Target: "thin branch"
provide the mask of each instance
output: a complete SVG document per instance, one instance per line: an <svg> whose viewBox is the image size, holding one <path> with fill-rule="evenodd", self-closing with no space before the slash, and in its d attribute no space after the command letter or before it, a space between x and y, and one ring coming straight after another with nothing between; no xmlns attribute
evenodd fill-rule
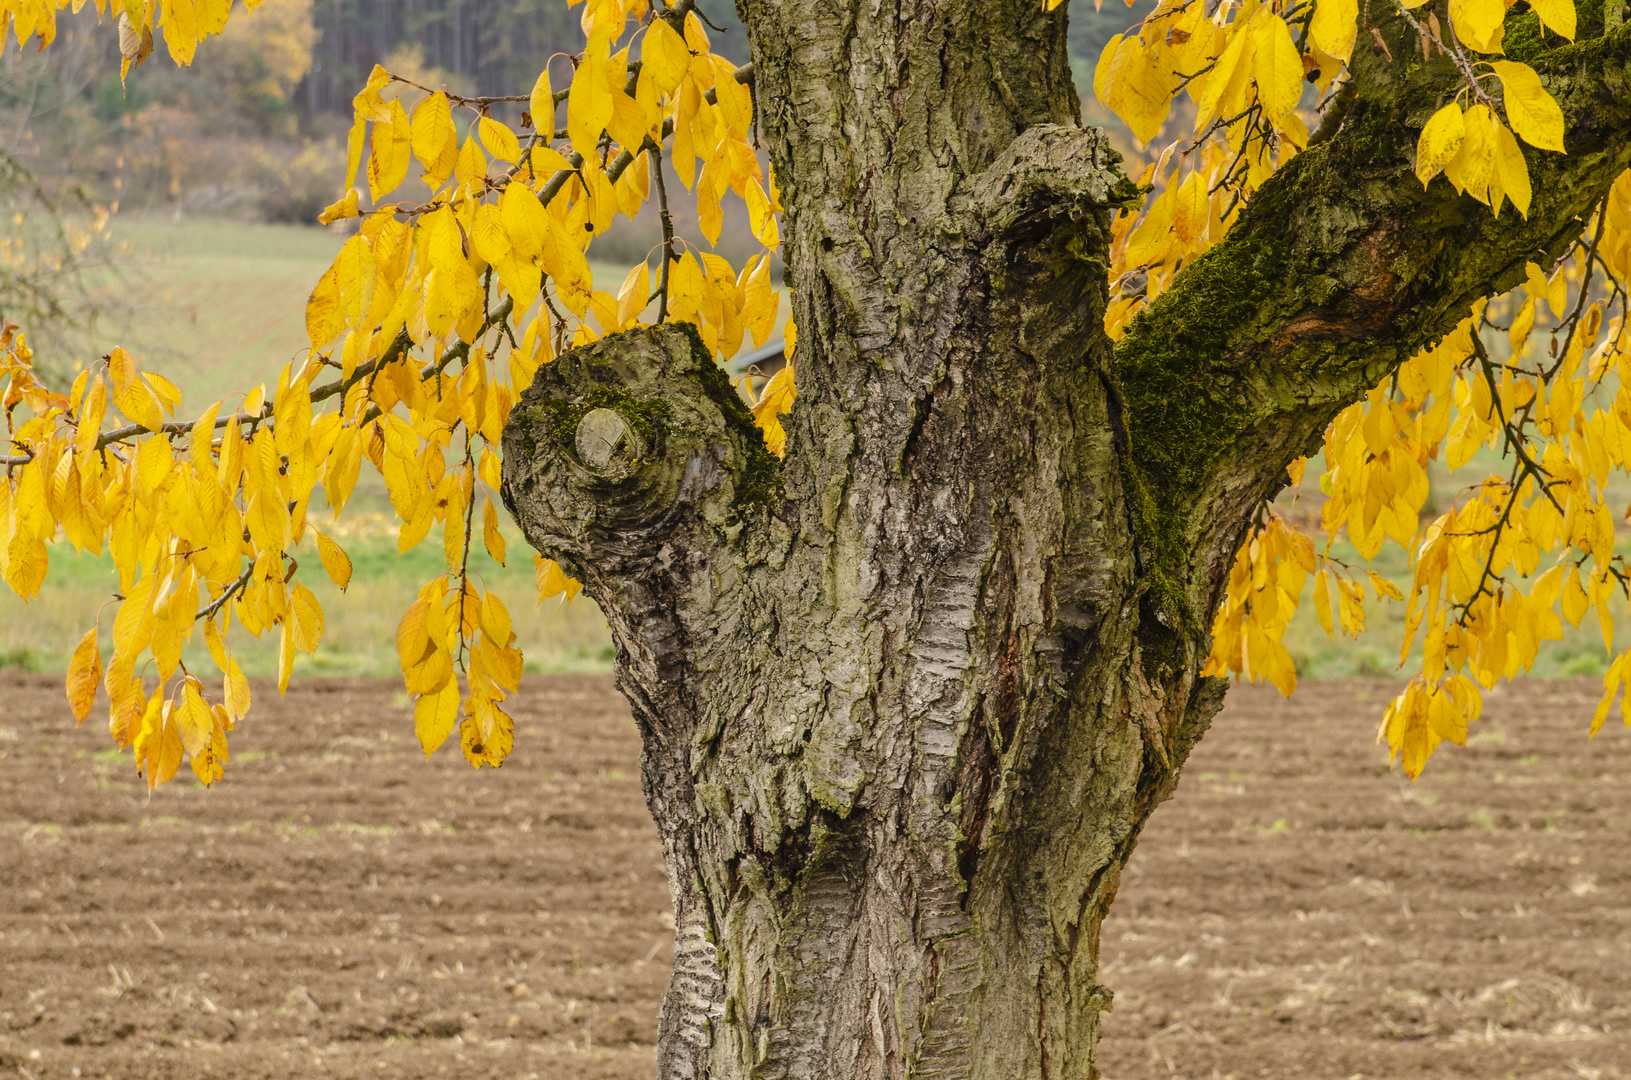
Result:
<svg viewBox="0 0 1631 1080"><path fill-rule="evenodd" d="M1547 374L1548 380L1559 371L1579 328L1580 320L1589 298L1589 287L1597 259L1597 253L1606 228L1607 197L1599 204L1597 228L1590 242L1575 307L1565 320L1569 328L1557 361Z"/></svg>
<svg viewBox="0 0 1631 1080"><path fill-rule="evenodd" d="M242 572L238 578L224 590L221 596L197 613L194 621L205 620L212 617L239 591L247 584L252 575L253 569L253 563Z"/></svg>
<svg viewBox="0 0 1631 1080"><path fill-rule="evenodd" d="M1408 24L1423 38L1431 41L1438 46L1441 52L1450 58L1464 78L1475 98L1493 109L1493 102L1484 92L1475 73L1473 61L1469 60L1463 51L1452 27L1450 44L1447 48L1438 34L1432 33L1417 20L1409 9L1400 3L1398 10Z"/></svg>
<svg viewBox="0 0 1631 1080"><path fill-rule="evenodd" d="M467 106L482 107L503 102L531 102L531 95L475 96L464 96L452 92L444 86L439 90L452 102ZM391 82L398 82L430 94L439 92L402 76L389 73ZM558 105L569 96L569 89L564 89L552 95L554 105Z"/></svg>
<svg viewBox="0 0 1631 1080"><path fill-rule="evenodd" d="M662 261L659 288L660 295L657 321L660 325L667 320L670 273L670 263L677 259L673 249L674 236L673 223L668 204L661 151L661 147L657 146L651 156L651 168L659 198L659 213L663 236L662 251ZM649 138L646 142L651 145Z"/></svg>

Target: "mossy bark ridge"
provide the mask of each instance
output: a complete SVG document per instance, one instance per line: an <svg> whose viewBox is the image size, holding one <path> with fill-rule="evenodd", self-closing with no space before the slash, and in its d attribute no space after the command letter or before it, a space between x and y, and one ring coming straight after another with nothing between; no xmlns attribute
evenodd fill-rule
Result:
<svg viewBox="0 0 1631 1080"><path fill-rule="evenodd" d="M533 545L577 576L610 620L619 680L644 737L644 788L660 830L676 905L676 963L660 1021L659 1076L669 1078L1093 1077L1098 1022L1111 994L1097 983L1099 927L1141 828L1222 702L1223 683L1198 676L1223 574L1254 510L1337 411L1455 323L1473 298L1516 281L1535 250L1557 250L1628 158L1625 32L1555 52L1539 65L1570 117L1570 155L1531 155L1536 204L1522 225L1410 174L1415 134L1454 73L1361 57L1353 106L1336 136L1271 179L1228 239L1190 268L1115 346L1102 333L1110 215L1138 198L1101 134L1081 127L1065 49L1065 15L1030 0L950 0L846 6L787 0L744 0L761 118L783 193L800 384L785 464L768 456L747 413L688 326L632 330L562 356L523 395L505 432L505 498ZM1383 23L1394 56L1409 56L1400 27Z"/></svg>

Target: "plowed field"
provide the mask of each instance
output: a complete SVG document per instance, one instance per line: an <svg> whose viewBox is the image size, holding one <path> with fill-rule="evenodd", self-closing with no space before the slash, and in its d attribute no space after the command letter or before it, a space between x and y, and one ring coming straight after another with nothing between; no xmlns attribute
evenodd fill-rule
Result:
<svg viewBox="0 0 1631 1080"><path fill-rule="evenodd" d="M148 803L128 757L113 757L92 725L73 731L57 678L0 672L0 1077L229 1078L351 1077L648 1078L653 1072L654 1014L671 956L666 881L638 785L636 732L607 678L531 678L518 711L517 752L502 770L477 774L451 755L422 760L398 684L358 680L299 683L284 701L260 684L225 784L207 792L185 773ZM1371 741L1388 685L1366 681L1307 685L1294 700L1238 689L1138 849L1102 938L1103 979L1117 991L1100 1062L1109 1078L1631 1078L1631 738L1613 728L1591 743L1582 737L1596 694L1589 683L1538 683L1492 695L1467 751L1444 751L1418 786L1392 775Z"/></svg>

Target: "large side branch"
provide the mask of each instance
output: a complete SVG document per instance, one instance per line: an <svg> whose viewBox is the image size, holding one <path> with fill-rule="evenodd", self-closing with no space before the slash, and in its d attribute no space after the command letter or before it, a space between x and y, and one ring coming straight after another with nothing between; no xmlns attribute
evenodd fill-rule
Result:
<svg viewBox="0 0 1631 1080"><path fill-rule="evenodd" d="M1424 190L1412 171L1417 136L1428 117L1462 85L1449 60L1413 69L1363 50L1354 60L1356 98L1337 137L1295 158L1263 186L1224 241L1183 271L1117 343L1114 367L1127 446L1127 470L1146 559L1177 608L1192 616L1207 611L1254 507L1284 484L1284 464L1314 449L1329 419L1420 349L1439 339L1465 317L1471 303L1521 282L1525 261L1550 261L1579 233L1587 216L1631 158L1631 26L1552 52L1533 63L1567 116L1567 155L1525 149L1535 194L1527 220L1507 209L1500 217L1438 178ZM1411 56L1403 19L1383 26L1394 57Z"/></svg>

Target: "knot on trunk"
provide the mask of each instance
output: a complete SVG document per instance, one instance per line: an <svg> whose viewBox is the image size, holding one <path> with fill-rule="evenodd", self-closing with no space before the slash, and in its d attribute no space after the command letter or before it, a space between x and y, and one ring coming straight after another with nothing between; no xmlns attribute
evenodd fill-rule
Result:
<svg viewBox="0 0 1631 1080"><path fill-rule="evenodd" d="M953 201L953 208L973 238L990 240L1046 231L1060 218L1080 219L1097 210L1138 205L1142 191L1122 174L1120 157L1102 131L1062 125L1034 125L1019 134L988 168L966 179Z"/></svg>
<svg viewBox="0 0 1631 1080"><path fill-rule="evenodd" d="M750 413L691 325L671 324L612 335L568 353L540 369L514 409L504 431L503 498L534 547L580 568L636 575L668 545L686 546L683 535L703 528L731 535L745 513L775 492L780 465L768 454Z"/></svg>

